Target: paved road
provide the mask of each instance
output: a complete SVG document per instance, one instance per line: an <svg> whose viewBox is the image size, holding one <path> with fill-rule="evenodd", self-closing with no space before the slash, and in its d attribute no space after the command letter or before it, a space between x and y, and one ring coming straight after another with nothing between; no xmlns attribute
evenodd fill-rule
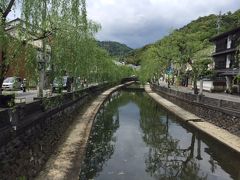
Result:
<svg viewBox="0 0 240 180"><path fill-rule="evenodd" d="M3 91L3 94L15 94L15 103L19 103L24 102L29 103L33 102L33 100L36 96L37 98L37 92L38 94L37 90L28 90L27 92L19 91ZM88 85L88 87L95 86L93 85L98 85L98 83L92 83ZM50 92L50 90L44 90L43 94L46 96L47 92ZM57 94L57 93L53 93L52 96L58 95ZM68 92L65 90L63 90L63 92ZM85 88L87 88L86 86Z"/></svg>
<svg viewBox="0 0 240 180"><path fill-rule="evenodd" d="M26 92L20 91L3 91L3 94L15 94L16 99L15 97L16 104L17 103L24 102L28 103L33 102L33 98L36 97L37 97L37 90L30 90ZM45 91L44 95L46 93Z"/></svg>
<svg viewBox="0 0 240 180"><path fill-rule="evenodd" d="M229 100L227 101L239 102L240 104L240 95L233 95L222 92L216 93L217 92L212 93L204 91L203 94L205 96L216 99ZM170 88L173 89L183 92L190 93L194 94L193 93L193 89L192 91L191 87L187 87L171 85ZM160 86L162 86L167 87L167 83L163 82L160 82Z"/></svg>

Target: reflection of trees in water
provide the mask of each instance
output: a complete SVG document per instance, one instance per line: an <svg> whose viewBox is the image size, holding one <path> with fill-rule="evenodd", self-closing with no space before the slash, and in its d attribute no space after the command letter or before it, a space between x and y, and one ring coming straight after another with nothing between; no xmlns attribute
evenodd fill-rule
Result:
<svg viewBox="0 0 240 180"><path fill-rule="evenodd" d="M114 99L114 97L110 99L105 103L110 105L107 106L103 105L101 110L98 113L95 119L95 123L93 127L91 135L88 142L88 146L87 148L85 160L80 175L80 179L92 179L96 176L98 172L102 171L103 165L108 159L110 159L114 151L114 142L113 135L118 128L119 126L119 116L117 106L117 102L116 97L118 97L118 95L116 95Z"/></svg>
<svg viewBox="0 0 240 180"><path fill-rule="evenodd" d="M199 173L199 166L193 156L194 156L195 135L192 135L191 142L188 148L184 149L180 148L178 140L174 139L170 136L168 131L170 123L168 117L165 112L161 111L158 107L155 102L151 102L146 103L146 99L144 102L139 99L138 104L140 108L141 112L141 116L140 125L143 131L143 139L150 148L148 154L145 161L146 165L146 171L152 176L158 179L184 179L189 180L196 179L207 179L207 176ZM197 158L201 159L201 154L200 150L202 141L198 140L198 153Z"/></svg>
<svg viewBox="0 0 240 180"><path fill-rule="evenodd" d="M113 96L108 99L97 114L95 121L90 138L89 137L88 145L86 153L86 157L80 175L80 179L92 179L96 177L97 173L102 171L103 166L106 161L110 159L114 151L114 145L115 139L113 136L116 131L119 127L119 116L118 107L127 104L131 98L135 95L132 93L114 93Z"/></svg>
<svg viewBox="0 0 240 180"><path fill-rule="evenodd" d="M119 119L118 108L125 105L131 101L137 104L140 109L141 116L140 123L143 133L143 141L150 147L148 155L145 160L146 166L146 171L152 176L158 179L184 179L188 180L207 179L204 177L198 177L199 171L199 167L193 157L194 153L195 136L193 134L191 143L187 149L180 149L178 140L173 139L168 133L168 129L171 124L165 112L160 110L157 104L150 99L146 94L140 93L127 93L123 92L117 95L105 103L102 110L98 114L92 132L87 150L85 163L80 175L80 179L92 179L96 177L97 173L102 171L103 166L106 161L110 159L114 151L114 134L119 126Z"/></svg>

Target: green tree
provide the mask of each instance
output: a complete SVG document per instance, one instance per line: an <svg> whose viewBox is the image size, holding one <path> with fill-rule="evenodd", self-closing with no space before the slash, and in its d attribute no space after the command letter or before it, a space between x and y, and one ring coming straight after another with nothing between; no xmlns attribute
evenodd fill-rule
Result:
<svg viewBox="0 0 240 180"><path fill-rule="evenodd" d="M7 18L12 9L16 7L15 6L16 1L14 0L1 0L0 3L0 86L1 88L3 83L3 82L6 75L11 65L12 64L13 64L16 57L17 56L21 53L23 49L21 47L23 46L19 41L15 40L12 39L10 35L6 32L7 24ZM2 92L0 87L0 90L0 94L2 94Z"/></svg>
<svg viewBox="0 0 240 180"><path fill-rule="evenodd" d="M0 69L0 87L10 66L10 58L15 59L15 55L9 50L19 50L18 46L25 48L26 44L30 47L31 50L25 50L26 56L27 68L30 68L36 72L36 53L37 51L32 48L31 44L34 44L36 41L41 42L38 50L42 55L43 66L40 72L40 82L44 82L44 73L48 65L49 66L53 67L53 76L63 76L66 72L71 76L76 77L86 78L90 81L101 82L105 80L118 80L125 75L122 73L130 73L124 69L117 67L107 53L107 52L99 48L94 38L95 33L99 30L100 25L88 20L87 17L86 4L85 0L18 0L23 20L20 29L24 28L29 31L20 31L18 37L18 41L13 41L6 31L6 18L9 13L14 7L16 0L2 0L0 6L1 26L0 33L1 37L0 52L1 56L0 60L1 64ZM42 96L43 84L40 84L41 87L38 95ZM47 61L47 54L51 54L51 62ZM9 45L15 43L10 49Z"/></svg>
<svg viewBox="0 0 240 180"><path fill-rule="evenodd" d="M197 80L200 78L204 78L203 77L211 74L211 69L209 69L208 65L212 63L212 59L211 55L213 51L214 47L212 46L205 47L207 48L201 50L196 53L195 54L190 62L189 62L192 68L191 74L192 74L193 81L194 85L194 93L197 94L198 94L197 84Z"/></svg>
<svg viewBox="0 0 240 180"><path fill-rule="evenodd" d="M69 1L63 0L58 1L54 0L38 0L34 1L28 0L23 0L22 16L29 26L28 28L33 27L38 27L31 29L32 33L38 34L38 40L42 40L42 50L44 67L40 71L40 82L39 86L40 88L39 95L42 96L42 92L44 79L44 74L46 67L47 58L46 57L47 49L47 45L51 45L51 50L52 58L51 62L55 67L55 75L63 75L63 72L68 72L72 77L78 72L80 64L84 64L78 60L79 54L80 50L85 56L86 52L86 48L82 50L83 43L86 47L90 44L88 40L93 38L92 36L95 30L91 23L88 24L87 20L86 11L86 7L85 0L73 0ZM26 36L30 36L28 33Z"/></svg>

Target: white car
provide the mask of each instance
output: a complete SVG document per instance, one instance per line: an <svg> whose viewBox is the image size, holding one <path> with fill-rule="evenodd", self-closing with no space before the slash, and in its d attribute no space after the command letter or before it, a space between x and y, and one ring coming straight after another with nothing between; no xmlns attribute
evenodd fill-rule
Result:
<svg viewBox="0 0 240 180"><path fill-rule="evenodd" d="M9 77L5 79L2 86L2 90L21 90L22 88L22 82L21 78L17 77Z"/></svg>

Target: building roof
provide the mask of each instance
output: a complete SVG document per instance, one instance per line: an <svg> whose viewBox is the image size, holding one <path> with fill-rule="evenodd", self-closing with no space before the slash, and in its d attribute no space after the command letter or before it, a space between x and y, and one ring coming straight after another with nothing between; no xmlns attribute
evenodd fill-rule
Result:
<svg viewBox="0 0 240 180"><path fill-rule="evenodd" d="M220 34L209 39L210 42L213 42L217 40L227 36L231 34L233 34L239 31L240 31L240 27L236 27L238 28L235 28L231 30Z"/></svg>

